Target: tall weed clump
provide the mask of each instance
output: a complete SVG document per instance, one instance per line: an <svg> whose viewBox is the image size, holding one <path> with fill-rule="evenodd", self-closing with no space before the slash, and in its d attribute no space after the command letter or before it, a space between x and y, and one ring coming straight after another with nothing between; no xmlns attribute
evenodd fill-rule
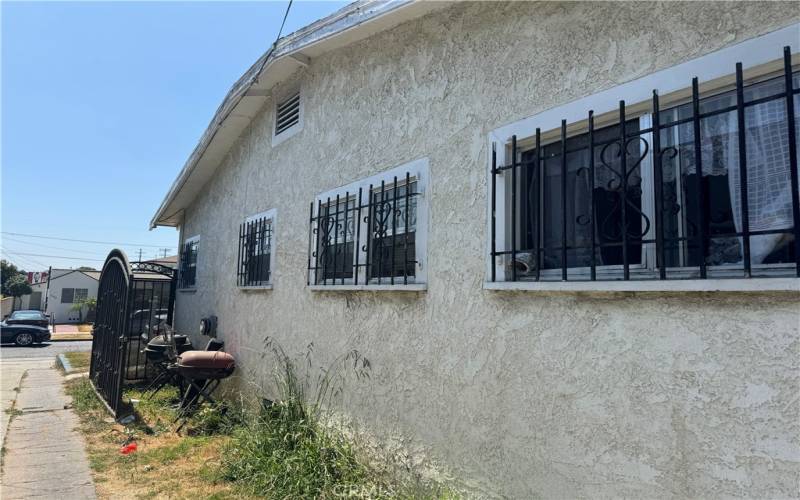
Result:
<svg viewBox="0 0 800 500"><path fill-rule="evenodd" d="M369 376L370 362L357 351L352 350L337 358L331 365L314 376L311 362L313 343L295 359L286 354L280 345L269 338L265 339L265 352L275 357L274 380L278 395L278 401L264 401L260 410L235 431L222 456L222 475L224 479L236 482L250 494L279 498L303 498L351 495L356 491L364 491L369 496L376 496L378 485L371 485L369 467L360 461L352 445L344 436L326 425L326 414L341 395L348 375L352 374L361 379Z"/></svg>

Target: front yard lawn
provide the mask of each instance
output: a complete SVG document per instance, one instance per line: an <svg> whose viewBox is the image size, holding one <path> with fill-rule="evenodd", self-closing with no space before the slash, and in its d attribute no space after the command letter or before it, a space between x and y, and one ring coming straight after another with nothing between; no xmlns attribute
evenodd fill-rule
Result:
<svg viewBox="0 0 800 500"><path fill-rule="evenodd" d="M83 378L67 382L67 392L73 399L73 406L79 415L98 495L102 499L123 498L165 498L180 499L213 498L217 499L252 498L236 489L236 485L218 478L216 473L221 449L230 439L225 433L182 436L177 435L172 424L175 414L172 404L178 395L175 389L164 389L151 400L144 399L138 390L125 391L128 398L141 399L136 408L137 420L127 427L115 422L97 397L88 379ZM137 442L137 450L127 455L121 454L121 448L131 440ZM189 431L196 432L196 423L191 422Z"/></svg>

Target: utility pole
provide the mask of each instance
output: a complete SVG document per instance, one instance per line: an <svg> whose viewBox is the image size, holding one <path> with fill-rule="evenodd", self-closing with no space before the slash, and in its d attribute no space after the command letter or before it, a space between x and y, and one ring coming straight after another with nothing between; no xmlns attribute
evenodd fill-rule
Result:
<svg viewBox="0 0 800 500"><path fill-rule="evenodd" d="M167 252L171 249L167 248L162 248L160 249L163 253L163 256L161 257L166 258L167 256Z"/></svg>
<svg viewBox="0 0 800 500"><path fill-rule="evenodd" d="M139 254L138 261L141 262L142 260L142 249L140 248L138 252Z"/></svg>

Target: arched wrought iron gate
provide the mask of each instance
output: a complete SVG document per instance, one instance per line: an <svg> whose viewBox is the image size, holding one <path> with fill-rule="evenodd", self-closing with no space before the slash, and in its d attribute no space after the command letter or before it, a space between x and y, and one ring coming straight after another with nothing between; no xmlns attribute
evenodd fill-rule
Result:
<svg viewBox="0 0 800 500"><path fill-rule="evenodd" d="M146 377L146 365L140 355L141 345L141 336L144 332L149 338L158 333L158 326L163 322L172 323L173 308L175 293L175 271L169 267L150 262L136 262L131 265L123 251L116 249L111 251L104 264L99 282L90 371L90 377L96 391L103 398L114 415L118 416L121 409L123 384L125 380L141 379Z"/></svg>
<svg viewBox="0 0 800 500"><path fill-rule="evenodd" d="M126 336L126 327L128 323L128 294L131 280L129 263L123 251L115 249L108 256L103 267L98 288L98 293L90 369L90 378L97 392L105 400L115 417L120 409L121 403L123 370L122 365Z"/></svg>

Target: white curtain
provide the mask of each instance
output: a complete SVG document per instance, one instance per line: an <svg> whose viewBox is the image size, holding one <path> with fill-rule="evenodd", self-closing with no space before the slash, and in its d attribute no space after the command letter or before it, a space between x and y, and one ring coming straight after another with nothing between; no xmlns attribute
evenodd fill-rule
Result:
<svg viewBox="0 0 800 500"><path fill-rule="evenodd" d="M746 108L746 150L748 185L748 215L750 231L778 230L791 228L793 224L789 161L789 145L786 123L785 100L779 99ZM743 230L737 115L735 111L706 118L701 121L702 175L727 175L734 222L737 233ZM776 249L793 237L789 234L751 236L751 264L760 264ZM691 124L680 126L680 144L685 147L682 152L686 161L682 162L684 175L691 175L695 168L693 160L693 132ZM783 90L782 81L770 81L746 89L746 101L773 95ZM734 92L703 100L701 113L734 105L737 99Z"/></svg>

